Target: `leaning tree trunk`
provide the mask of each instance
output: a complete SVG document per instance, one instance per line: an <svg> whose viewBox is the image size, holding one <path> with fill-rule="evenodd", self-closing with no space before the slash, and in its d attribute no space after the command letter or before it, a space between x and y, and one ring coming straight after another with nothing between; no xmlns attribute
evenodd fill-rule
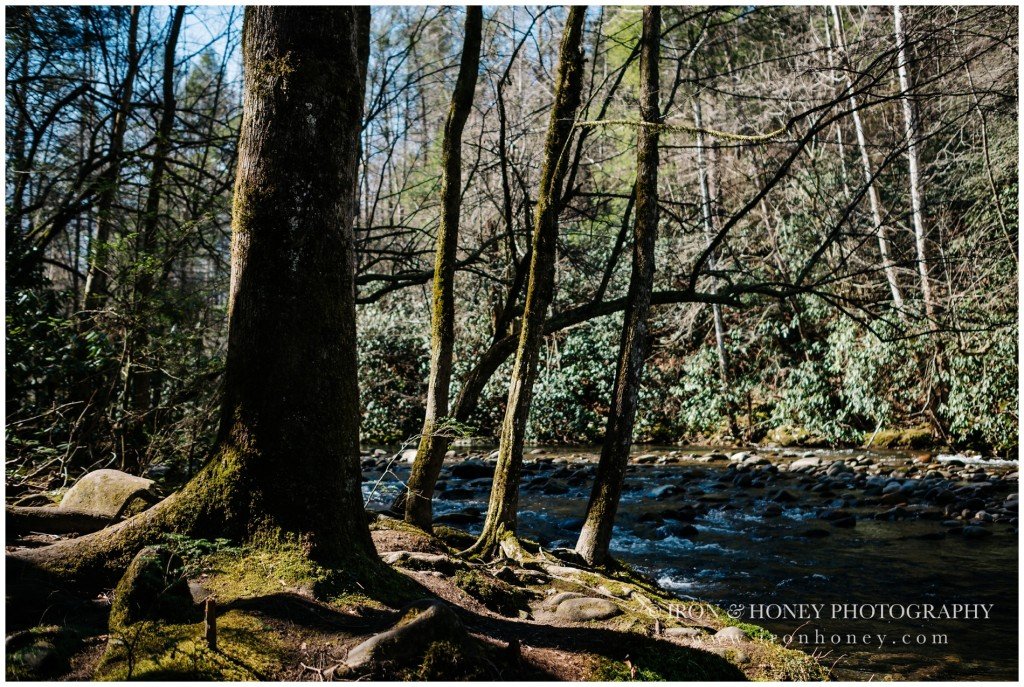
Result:
<svg viewBox="0 0 1024 687"><path fill-rule="evenodd" d="M582 33L586 7L574 6L569 9L561 43L554 104L546 136L543 167L538 194L527 291L514 366L512 371L507 406L500 436L499 454L483 531L468 553L488 556L503 539L515 535L523 448L545 317L552 299L559 207L568 160L567 151L581 98L583 73Z"/></svg>
<svg viewBox="0 0 1024 687"><path fill-rule="evenodd" d="M139 24L140 6L132 6L129 23L126 72L114 116L110 144L108 150L108 164L101 181L100 193L97 199L97 228L90 245L90 256L84 290L84 302L86 310L94 310L102 306L105 301L108 289L109 247L113 222L113 207L117 192L122 162L125 135L130 114L135 82L140 62L137 38Z"/></svg>
<svg viewBox="0 0 1024 687"><path fill-rule="evenodd" d="M658 63L660 28L660 7L644 6L643 11L642 45L640 63L641 93L640 113L642 121L653 125L638 128L636 200L632 270L611 407L595 481L576 551L590 564L601 564L606 561L631 446L639 391L649 339L648 320L654 272L654 253L658 224L658 193L659 85Z"/></svg>
<svg viewBox="0 0 1024 687"><path fill-rule="evenodd" d="M243 540L272 536L297 540L313 561L365 580L376 570L377 559L368 528L360 489L358 392L355 342L353 198L364 84L361 80L356 31L369 26L359 14L369 9L345 7L304 8L259 6L246 8L244 29L244 104L234 198L228 348L220 430L212 460L186 487L143 514L95 534L19 554L15 562L21 574L49 574L65 582L110 583L137 550L166 531Z"/></svg>
<svg viewBox="0 0 1024 687"><path fill-rule="evenodd" d="M438 230L433 288L431 343L431 360L425 417L419 446L408 484L405 513L405 521L427 530L432 528L432 500L434 487L451 439L438 429L448 412L449 394L455 333L454 286L462 187L461 139L472 105L478 71L482 29L482 9L478 5L466 8L465 31L461 64L446 123L442 145L442 163L443 167L441 199L443 209Z"/></svg>
<svg viewBox="0 0 1024 687"><path fill-rule="evenodd" d="M929 274L927 239L923 216L923 203L919 167L919 157L917 143L919 137L918 126L910 94L911 86L907 63L906 37L903 22L903 16L899 5L893 5L894 28L897 51L897 68L901 93L901 99L905 125L905 134L908 156L912 222L914 229L918 269L925 315L931 323L935 323L935 308Z"/></svg>
<svg viewBox="0 0 1024 687"><path fill-rule="evenodd" d="M877 235L882 266L890 291L894 306L902 319L904 315L904 302L898 283L892 259L890 242L887 230L883 222L880 202L872 170L867 141L854 90L854 83L851 76L851 68L842 20L838 6L831 6L836 33L836 40L846 72L846 81L850 94L848 98L860 154L862 171L864 176L874 228Z"/></svg>

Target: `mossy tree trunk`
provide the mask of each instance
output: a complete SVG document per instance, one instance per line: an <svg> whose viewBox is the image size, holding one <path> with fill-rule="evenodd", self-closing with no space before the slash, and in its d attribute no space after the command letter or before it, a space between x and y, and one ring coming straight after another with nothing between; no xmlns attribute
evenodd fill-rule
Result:
<svg viewBox="0 0 1024 687"><path fill-rule="evenodd" d="M26 574L48 573L66 582L109 582L124 569L133 554L164 531L248 540L270 536L297 540L315 563L363 576L377 560L367 524L360 488L359 425L354 292L354 183L364 90L358 32L367 30L366 7L300 7L247 7L244 28L244 105L234 203L228 349L220 430L213 460L179 492L139 516L92 535L19 554L16 562Z"/></svg>
<svg viewBox="0 0 1024 687"><path fill-rule="evenodd" d="M575 550L590 564L602 564L606 561L631 446L639 392L649 340L648 320L655 267L655 246L659 219L658 204L658 127L638 127L636 198L632 269L611 406L597 472L584 523ZM641 88L640 115L643 122L660 123L659 100L659 43L661 24L660 7L646 5L643 9L640 67Z"/></svg>
<svg viewBox="0 0 1024 687"><path fill-rule="evenodd" d="M465 33L459 73L446 122L442 144L442 214L438 229L433 287L430 372L425 415L421 438L409 481L404 520L428 531L432 528L432 500L434 487L451 439L437 430L448 413L449 397L455 334L454 287L462 187L462 134L472 107L478 72L482 29L482 9L478 6L466 7Z"/></svg>
<svg viewBox="0 0 1024 687"><path fill-rule="evenodd" d="M515 535L523 448L546 313L552 300L560 201L569 156L567 152L581 98L583 74L582 34L586 7L574 6L569 8L560 48L554 104L546 136L543 166L538 194L527 291L515 360L511 376L507 407L500 434L499 455L483 531L468 553L488 556L507 535Z"/></svg>

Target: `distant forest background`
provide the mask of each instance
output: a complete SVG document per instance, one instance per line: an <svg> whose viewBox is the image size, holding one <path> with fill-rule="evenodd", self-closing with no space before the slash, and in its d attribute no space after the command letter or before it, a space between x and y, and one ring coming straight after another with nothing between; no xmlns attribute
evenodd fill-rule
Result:
<svg viewBox="0 0 1024 687"><path fill-rule="evenodd" d="M892 10L886 7L664 8L661 54L662 110L671 128L661 134L653 337L637 418L636 441L657 443L762 441L893 446L942 444L1006 453L1018 446L1018 58L1016 7L908 7L904 43L896 42ZM59 485L91 468L116 467L136 472L161 464L191 475L213 443L225 348L232 198L241 110L241 8L11 6L6 25L6 238L7 474L9 482ZM427 383L434 242L440 211L441 135L458 68L464 9L446 7L380 7L373 10L357 212L360 382L363 443L398 444L420 432ZM580 128L568 149L569 172L561 200L556 287L527 436L543 443L599 443L611 394L629 264L634 191L640 8L603 7L586 18L582 120L603 123ZM479 81L463 144L463 201L456 284L456 347L452 394L513 334L522 300L531 225L565 8L486 8ZM504 413L510 362L483 375L480 392L462 406L473 434L493 437ZM697 292L721 295L718 306L687 296ZM912 175L907 141L915 142L918 168ZM908 135L908 104L917 133Z"/></svg>

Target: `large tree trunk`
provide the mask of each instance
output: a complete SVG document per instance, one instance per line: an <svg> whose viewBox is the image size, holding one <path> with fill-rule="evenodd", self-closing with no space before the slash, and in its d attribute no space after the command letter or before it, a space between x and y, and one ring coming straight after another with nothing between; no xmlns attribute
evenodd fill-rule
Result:
<svg viewBox="0 0 1024 687"><path fill-rule="evenodd" d="M636 198L632 270L611 407L595 481L582 530L575 549L589 564L600 564L606 561L631 446L639 391L649 339L648 320L654 272L654 253L658 224L658 147L659 131L656 126L640 126L638 130ZM640 63L641 91L640 115L643 122L660 124L659 101L659 69L660 7L644 6L643 13L642 45Z"/></svg>
<svg viewBox="0 0 1024 687"><path fill-rule="evenodd" d="M129 21L126 71L114 117L111 137L108 153L108 165L102 179L96 206L97 221L96 232L90 243L90 255L84 291L85 309L94 310L102 306L106 299L109 279L109 246L113 221L113 206L116 198L123 155L124 139L130 114L135 82L140 62L137 38L139 23L140 7L136 5L131 8Z"/></svg>
<svg viewBox="0 0 1024 687"><path fill-rule="evenodd" d="M482 29L482 9L478 5L466 8L465 33L460 69L445 128L442 149L443 170L441 195L442 213L438 229L433 289L431 341L431 363L425 417L419 446L408 484L405 513L406 521L428 531L432 526L432 500L434 487L450 442L450 437L438 431L440 422L447 416L455 334L454 287L462 187L462 134L472 106L478 71Z"/></svg>
<svg viewBox="0 0 1024 687"><path fill-rule="evenodd" d="M914 229L918 269L925 315L931 323L935 323L935 305L930 284L927 239L923 216L923 203L919 167L919 157L917 143L919 137L918 126L910 94L911 86L907 63L906 38L902 12L899 5L893 5L894 28L897 51L897 65L905 127L905 134L908 156L912 222Z"/></svg>
<svg viewBox="0 0 1024 687"><path fill-rule="evenodd" d="M569 8L561 44L555 97L545 143L544 160L537 201L527 292L516 357L511 377L507 407L501 431L499 455L484 527L479 538L469 552L487 556L505 536L516 534L518 498L523 448L545 319L552 297L560 199L568 161L567 148L570 141L581 97L583 73L582 33L586 7L574 6Z"/></svg>
<svg viewBox="0 0 1024 687"><path fill-rule="evenodd" d="M898 283L892 259L890 242L887 230L883 222L880 201L874 180L866 137L856 97L853 93L854 85L851 75L851 68L842 20L838 6L831 6L836 33L836 40L847 75L846 80L851 93L848 98L860 154L862 171L864 176L874 228L877 235L882 266L895 307L903 318L904 301Z"/></svg>
<svg viewBox="0 0 1024 687"><path fill-rule="evenodd" d="M19 570L49 573L67 581L110 583L137 550L165 531L240 539L271 536L297 540L313 561L365 579L377 560L368 529L360 488L359 427L354 290L353 194L364 87L357 49L357 30L365 30L364 7L309 8L260 6L247 8L244 29L245 95L234 203L228 349L220 431L212 461L180 491L146 512L93 535L18 554Z"/></svg>

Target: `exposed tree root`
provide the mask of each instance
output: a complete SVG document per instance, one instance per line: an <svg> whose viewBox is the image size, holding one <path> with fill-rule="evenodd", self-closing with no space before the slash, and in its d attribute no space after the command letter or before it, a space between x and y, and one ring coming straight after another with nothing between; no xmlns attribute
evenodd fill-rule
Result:
<svg viewBox="0 0 1024 687"><path fill-rule="evenodd" d="M471 547L459 553L459 556L471 560L513 562L522 567L542 560L542 555L538 546L522 540L503 526L499 526L496 532L490 535L485 531Z"/></svg>
<svg viewBox="0 0 1024 687"><path fill-rule="evenodd" d="M8 535L35 532L51 534L90 533L100 530L114 523L117 519L99 513L48 506L6 506L5 519Z"/></svg>

